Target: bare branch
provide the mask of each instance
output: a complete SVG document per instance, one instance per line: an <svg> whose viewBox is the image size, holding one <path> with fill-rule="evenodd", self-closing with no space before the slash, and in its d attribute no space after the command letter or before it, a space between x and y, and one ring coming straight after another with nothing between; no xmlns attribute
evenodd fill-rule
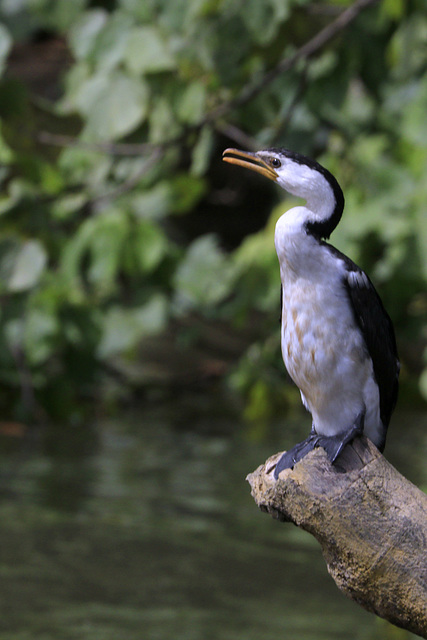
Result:
<svg viewBox="0 0 427 640"><path fill-rule="evenodd" d="M338 15L338 17L317 33L314 37L268 72L263 77L258 83L244 87L240 94L234 99L220 106L207 115L206 122L210 122L224 115L231 110L241 106L251 100L257 95L268 85L280 75L294 67L296 63L300 60L309 58L320 50L332 39L348 26L359 14L364 9L378 2L380 0L356 0L356 2L347 9Z"/></svg>
<svg viewBox="0 0 427 640"><path fill-rule="evenodd" d="M235 125L229 123L217 122L215 125L215 129L228 138L234 141L238 144L248 149L256 150L258 147L257 141Z"/></svg>
<svg viewBox="0 0 427 640"><path fill-rule="evenodd" d="M288 128L292 119L294 112L298 105L307 87L307 65L303 70L300 76L298 86L292 99L284 115L279 123L275 127L274 134L274 138L276 139L285 132Z"/></svg>
<svg viewBox="0 0 427 640"><path fill-rule="evenodd" d="M61 147L75 147L92 151L104 153L111 155L139 156L151 152L156 148L163 148L167 143L163 144L143 143L124 143L98 142L90 143L69 135L57 134L45 131L42 131L37 134L37 141L46 145Z"/></svg>
<svg viewBox="0 0 427 640"><path fill-rule="evenodd" d="M96 197L91 200L91 205L98 207L102 206L111 201L132 190L156 163L162 156L164 152L161 147L156 147L151 150L151 154L137 172L128 179L121 183L115 188L106 193Z"/></svg>
<svg viewBox="0 0 427 640"><path fill-rule="evenodd" d="M364 9L376 3L380 0L357 0L351 6L342 12L338 16L311 39L289 56L278 63L275 67L265 74L259 82L245 86L237 97L220 105L211 111L198 123L194 125L178 136L160 143L114 143L108 142L88 143L71 136L56 134L45 131L38 132L37 140L43 144L62 147L73 146L114 155L124 155L129 156L146 154L151 152L155 149L162 149L182 143L187 134L196 132L208 124L219 121L226 114L250 101L261 92L280 75L292 69L298 61L308 59L323 48L330 41L348 26Z"/></svg>

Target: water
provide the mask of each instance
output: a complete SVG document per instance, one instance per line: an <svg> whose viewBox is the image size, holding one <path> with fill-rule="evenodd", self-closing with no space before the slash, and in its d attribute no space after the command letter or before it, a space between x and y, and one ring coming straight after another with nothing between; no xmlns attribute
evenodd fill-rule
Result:
<svg viewBox="0 0 427 640"><path fill-rule="evenodd" d="M30 447L26 454L11 450L3 455L2 500L0 506L0 640L277 640L281 638L371 640L416 638L362 610L340 593L327 573L318 544L310 535L261 513L253 503L245 476L275 451L289 445L281 428L273 429L262 444L246 438L247 431L229 416L194 411L187 419L177 419L177 407L150 408L127 414L120 420L100 422L94 430L63 429L44 440L44 444ZM426 488L427 416L417 414L396 416L387 451L389 459L415 483ZM308 416L302 414L303 429L308 430Z"/></svg>

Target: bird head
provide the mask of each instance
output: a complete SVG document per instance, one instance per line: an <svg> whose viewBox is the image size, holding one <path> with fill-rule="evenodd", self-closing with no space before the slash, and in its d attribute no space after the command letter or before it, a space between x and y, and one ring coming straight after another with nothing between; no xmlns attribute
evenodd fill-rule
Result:
<svg viewBox="0 0 427 640"><path fill-rule="evenodd" d="M344 205L344 199L342 191L333 175L317 162L295 152L282 148L275 148L254 152L250 152L229 148L223 152L223 161L250 169L274 181L290 194L306 199L307 209L312 215L308 215L305 225L307 231L319 237L328 237L340 220Z"/></svg>

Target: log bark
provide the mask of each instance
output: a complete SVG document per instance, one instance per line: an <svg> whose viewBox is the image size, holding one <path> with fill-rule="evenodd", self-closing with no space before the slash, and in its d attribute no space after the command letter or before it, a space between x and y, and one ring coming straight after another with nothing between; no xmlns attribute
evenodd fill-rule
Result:
<svg viewBox="0 0 427 640"><path fill-rule="evenodd" d="M347 447L332 467L323 449L315 449L291 469L283 470L276 482L272 472L281 454L277 454L248 476L252 494L259 507L282 521L290 521L313 535L319 542L330 574L341 591L366 609L389 621L427 639L427 495L405 478L386 460L369 440L363 437L357 439Z"/></svg>

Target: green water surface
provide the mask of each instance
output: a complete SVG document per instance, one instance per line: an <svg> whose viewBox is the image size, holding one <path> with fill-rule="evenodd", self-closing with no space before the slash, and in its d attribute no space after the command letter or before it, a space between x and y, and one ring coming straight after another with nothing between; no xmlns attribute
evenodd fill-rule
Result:
<svg viewBox="0 0 427 640"><path fill-rule="evenodd" d="M198 416L189 426L177 421L173 408L152 408L135 411L116 421L102 421L82 434L69 428L40 444L36 440L26 452L3 449L0 515L0 640L234 640L325 639L374 640L416 638L362 610L340 593L327 572L318 544L310 535L289 524L282 524L257 510L244 477L277 450L290 445L279 427L260 443L231 418ZM418 414L395 416L386 454L399 470L421 487L426 487L427 416ZM303 426L294 427L302 439L309 426L308 415L302 416Z"/></svg>

